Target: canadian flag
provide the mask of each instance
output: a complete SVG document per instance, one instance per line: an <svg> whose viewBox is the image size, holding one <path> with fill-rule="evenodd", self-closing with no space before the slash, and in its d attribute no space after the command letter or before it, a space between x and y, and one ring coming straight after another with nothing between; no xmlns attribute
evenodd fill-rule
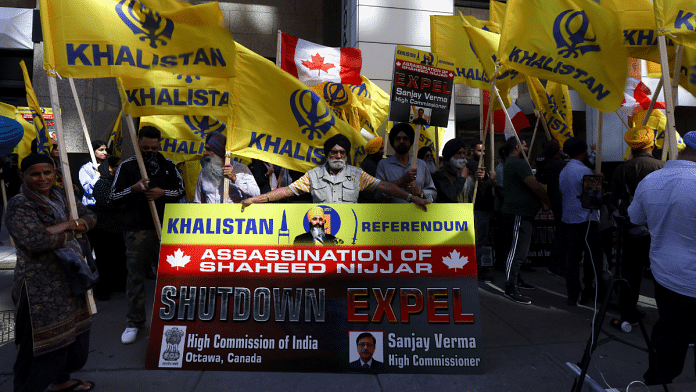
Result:
<svg viewBox="0 0 696 392"><path fill-rule="evenodd" d="M635 78L627 78L622 106L626 114L630 116L643 110L647 110L651 101L651 90L639 80ZM664 102L656 102L654 108L655 109L665 109L665 105Z"/></svg>
<svg viewBox="0 0 696 392"><path fill-rule="evenodd" d="M281 46L280 50L281 68L296 77L308 86L319 84L327 81L336 83L358 85L363 83L360 75L362 63L361 51L357 48L347 47L335 48L316 44L281 32Z"/></svg>
<svg viewBox="0 0 696 392"><path fill-rule="evenodd" d="M512 102L510 107L507 109L508 113L517 132L523 129L531 126L526 116L516 104ZM495 133L504 133L506 141L510 137L514 135L506 119L505 112L502 110L495 110L493 115L494 119L493 124ZM490 92L483 90L483 110L484 116L487 115L490 99ZM484 120L484 126L485 124L485 118Z"/></svg>

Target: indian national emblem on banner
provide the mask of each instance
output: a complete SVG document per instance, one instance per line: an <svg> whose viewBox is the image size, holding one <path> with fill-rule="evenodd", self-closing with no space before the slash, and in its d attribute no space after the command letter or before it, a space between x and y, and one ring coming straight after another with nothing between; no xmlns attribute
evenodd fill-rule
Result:
<svg viewBox="0 0 696 392"><path fill-rule="evenodd" d="M290 101L291 110L303 134L307 134L308 140L321 139L336 123L333 112L321 98L311 90L296 90L291 94Z"/></svg>
<svg viewBox="0 0 696 392"><path fill-rule="evenodd" d="M159 367L177 368L181 368L183 362L184 336L186 336L186 326L170 326L172 325L164 327L162 335L162 341L160 350ZM199 341L203 339L194 339L195 340Z"/></svg>
<svg viewBox="0 0 696 392"><path fill-rule="evenodd" d="M159 44L166 46L171 38L174 28L174 23L170 20L162 17L159 13L149 9L139 1L135 0L121 0L115 7L117 13L120 18L130 29L142 41L150 40L150 48L157 49ZM135 7L139 8L141 13L145 16L145 20L141 20L138 15L134 10Z"/></svg>
<svg viewBox="0 0 696 392"><path fill-rule="evenodd" d="M198 135L204 139L209 132L214 131L218 131L223 134L226 128L226 124L222 122L213 116L196 116L184 115L184 120L193 132Z"/></svg>
<svg viewBox="0 0 696 392"><path fill-rule="evenodd" d="M572 55L577 59L579 56L578 52L583 55L588 52L599 52L600 48L598 44L594 44L597 38L589 26L589 20L584 11L567 10L559 14L555 19L553 32L557 47L559 55L568 58ZM589 33L592 37L587 37Z"/></svg>

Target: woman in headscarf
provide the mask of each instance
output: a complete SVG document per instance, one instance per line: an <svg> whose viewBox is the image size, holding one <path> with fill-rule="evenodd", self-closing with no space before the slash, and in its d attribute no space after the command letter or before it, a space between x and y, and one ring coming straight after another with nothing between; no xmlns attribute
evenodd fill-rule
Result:
<svg viewBox="0 0 696 392"><path fill-rule="evenodd" d="M75 295L75 278L71 276L66 259L75 260L83 255L82 248L75 235L89 231L96 223L96 217L81 204L77 203L79 219L71 219L64 189L55 186L56 169L49 155L33 153L24 158L20 166L22 185L19 193L8 202L6 220L6 226L16 245L17 260L15 269L12 299L17 308L15 332L15 340L19 348L14 369L14 391L23 391L65 390L86 391L94 389L94 382L70 379L70 373L80 370L86 362L89 350L89 333L91 325L91 316L85 295Z"/></svg>
<svg viewBox="0 0 696 392"><path fill-rule="evenodd" d="M82 199L82 204L86 206L93 206L96 202L93 195L93 188L100 176L97 169L93 164L91 160L82 166L79 171L79 180L84 192ZM108 157L106 142L99 140L93 140L91 144L94 152L97 163L98 166Z"/></svg>

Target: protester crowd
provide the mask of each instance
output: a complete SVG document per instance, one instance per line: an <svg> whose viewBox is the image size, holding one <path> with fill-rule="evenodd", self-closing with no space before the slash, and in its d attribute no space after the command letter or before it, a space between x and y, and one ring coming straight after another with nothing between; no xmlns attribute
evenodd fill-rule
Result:
<svg viewBox="0 0 696 392"><path fill-rule="evenodd" d="M528 161L526 142L512 136L498 152L500 163L492 170L484 169L484 142L450 139L443 147L439 166L435 164L435 151L426 146L418 151L418 160L413 165L414 131L409 124L396 124L387 139L395 154L385 159L383 138L373 138L366 146L367 155L358 168L346 162L352 143L340 133L324 141L326 163L304 173L294 173L256 159L251 168L236 162L225 163L225 136L215 131L206 134L204 158L192 200L196 203L220 203L227 191L229 203L240 203L243 209L254 203L281 202L305 195L315 203L413 203L425 211L430 203L473 203L478 278L482 282L493 283L492 273L481 265L492 225L500 229L495 237L495 266L504 272L504 297L520 304L531 304L532 299L520 293L536 289L521 277L533 236L535 218L540 211L552 211L556 230L547 272L566 279L568 307L603 300L613 265L613 231L618 227L623 233L623 259L615 270L628 280L630 287L620 288L621 322L636 323L642 314L636 307L641 279L647 266L653 270L661 317L652 334L656 352L652 354L646 380L652 383L668 382L681 372L687 344L696 329L696 274L693 269L694 251L687 242L694 237L696 217L690 208L696 196L696 131L686 134L682 160L665 163L653 157L654 130L635 126L623 138L632 149L631 158L614 170L601 207L584 205L582 196L593 190L584 186L584 177L593 174L593 153L582 138L572 137L561 146L555 139L546 143L535 174ZM148 177L143 179L135 156L122 160L109 156L105 143L97 140L92 145L98 165L88 162L79 170L83 202L78 204L79 220L70 220L64 190L56 185L56 167L48 155L32 154L23 160L20 167L23 183L18 195L9 201L6 225L17 246L18 257L13 298L18 308L17 341L20 347L15 370L15 390L70 390L92 390L95 384L68 378L85 363L89 344L90 313L83 293L87 286L76 284L75 274L66 270L71 262L94 251L99 279L94 288L96 300L107 301L113 291L125 291L128 301L126 327L120 339L124 345L135 342L146 321L145 280L156 274L159 241L149 203L153 203L161 221L166 203L179 203L185 195L184 182L175 164L160 153L160 130L147 126L139 130L138 145ZM317 227L301 244L336 244L323 229L323 211L318 211L310 218ZM686 248L678 255L692 264L664 257L678 250L665 250L675 235ZM664 198L650 196L651 189L664 193ZM675 234L675 228L687 225L684 230ZM86 232L89 243L80 234Z"/></svg>

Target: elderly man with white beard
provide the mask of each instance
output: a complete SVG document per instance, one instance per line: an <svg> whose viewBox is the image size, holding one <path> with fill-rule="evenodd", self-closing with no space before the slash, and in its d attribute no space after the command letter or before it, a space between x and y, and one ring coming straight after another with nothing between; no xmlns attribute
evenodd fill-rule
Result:
<svg viewBox="0 0 696 392"><path fill-rule="evenodd" d="M255 179L248 167L240 163L232 161L232 164L224 165L226 137L216 130L206 134L206 139L204 147L204 156L201 161L203 167L198 177L194 199L194 203L218 204L222 203L224 185L223 178L230 181L228 203L238 203L244 199L259 195L260 191Z"/></svg>
<svg viewBox="0 0 696 392"><path fill-rule="evenodd" d="M408 192L387 181L381 181L366 173L360 168L347 164L347 156L351 149L351 143L347 137L339 133L324 141L324 150L327 160L325 164L312 169L296 181L289 185L258 196L242 200L242 209L254 203L262 203L276 201L290 196L311 193L314 203L357 203L359 192L367 190L372 192L379 191L395 197L404 199L417 205L427 211L426 205L430 202Z"/></svg>

